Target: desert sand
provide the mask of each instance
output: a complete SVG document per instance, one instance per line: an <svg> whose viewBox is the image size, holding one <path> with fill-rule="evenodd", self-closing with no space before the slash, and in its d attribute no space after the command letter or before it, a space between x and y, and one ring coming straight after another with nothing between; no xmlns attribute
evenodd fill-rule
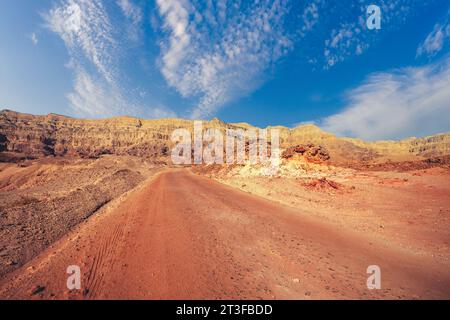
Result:
<svg viewBox="0 0 450 320"><path fill-rule="evenodd" d="M169 133L174 127L190 125L188 121L172 119L149 122L128 118L96 121L79 120L53 115L38 117L4 111L1 118L0 183L0 299L450 299L450 173L447 134L398 142L365 142L334 137L310 127L286 131L282 145L285 151L278 171L270 176L263 174L264 168L254 164L173 167L166 153L171 148ZM81 272L81 290L67 289L67 266L79 265ZM367 268L372 264L381 268L381 290L367 289ZM210 126L229 126L214 119Z"/></svg>

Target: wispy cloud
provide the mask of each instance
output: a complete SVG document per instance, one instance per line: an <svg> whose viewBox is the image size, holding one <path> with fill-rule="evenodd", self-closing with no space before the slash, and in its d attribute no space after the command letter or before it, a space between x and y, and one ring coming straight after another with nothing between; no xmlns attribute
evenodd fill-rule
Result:
<svg viewBox="0 0 450 320"><path fill-rule="evenodd" d="M339 29L332 30L330 38L325 40L325 46L324 53L325 63L324 67L329 68L342 61L349 56L356 54L361 54L369 45L363 40L361 35L363 26L351 23L341 25Z"/></svg>
<svg viewBox="0 0 450 320"><path fill-rule="evenodd" d="M366 82L359 87L349 92L347 96L348 106L341 112L324 119L319 123L324 129L342 136L351 136L370 140L387 139L398 139L416 135L428 135L446 131L450 126L450 71L450 56L438 63L416 68L405 68L386 73L378 73L370 75Z"/></svg>
<svg viewBox="0 0 450 320"><path fill-rule="evenodd" d="M435 25L433 31L429 33L425 40L419 46L417 50L417 57L424 55L431 57L435 55L442 50L446 42L450 41L450 25L448 22L448 18L449 14L447 14L446 22L442 24L438 23Z"/></svg>
<svg viewBox="0 0 450 320"><path fill-rule="evenodd" d="M121 97L117 90L111 90L107 83L97 78L95 78L82 67L78 66L73 68L75 73L75 79L73 91L67 95L67 96L76 114L82 115L99 116L111 115L120 110L123 112L127 109L128 104ZM111 109L112 105L115 108Z"/></svg>
<svg viewBox="0 0 450 320"><path fill-rule="evenodd" d="M225 6L226 1L209 2L206 10L197 10L199 3L182 0L158 0L157 4L167 38L162 41L161 71L170 86L174 88L184 97L198 98L198 103L192 111L191 117L200 118L210 115L228 102L249 93L264 80L264 72L290 49L291 43L283 27L283 20L287 10L287 2L282 0L270 1L255 1L247 5L239 6L239 2Z"/></svg>
<svg viewBox="0 0 450 320"><path fill-rule="evenodd" d="M144 14L142 8L138 5L133 2L133 0L117 0L117 4L120 8L125 17L129 20L129 24L127 28L128 37L134 41L138 40L141 34L140 26L143 20L143 16Z"/></svg>
<svg viewBox="0 0 450 320"><path fill-rule="evenodd" d="M66 45L70 58L68 65L75 75L73 91L67 95L70 105L74 111L80 115L95 116L105 116L129 114L145 114L150 116L164 113L158 108L146 108L133 98L128 95L123 84L123 78L121 74L119 61L122 54L121 48L126 46L120 36L120 28L114 28L102 0L61 0L50 11L43 16L49 29L59 35ZM130 1L118 1L125 14L135 21L139 20L138 10ZM168 110L167 114L171 114Z"/></svg>
<svg viewBox="0 0 450 320"><path fill-rule="evenodd" d="M39 41L38 36L37 38L36 32L35 34L34 32L30 34L29 37L31 41L34 44L32 45L37 45Z"/></svg>
<svg viewBox="0 0 450 320"><path fill-rule="evenodd" d="M113 29L109 18L101 1L95 0L67 0L54 7L49 13L43 16L49 28L60 36L65 43L72 57L77 60L81 60L82 57L88 59L96 68L108 82L114 82L115 76L115 70L113 70L115 53L117 52L117 45L113 36Z"/></svg>
<svg viewBox="0 0 450 320"><path fill-rule="evenodd" d="M246 1L212 0L156 0L151 22L160 54L155 64L159 70L164 82L182 96L184 104L190 104L190 109L185 111L192 118L210 117L228 103L250 94L270 78L273 67L285 56L299 48L301 58L327 69L353 56L363 54L376 39L376 34L365 29L368 0L359 0L351 4L314 0L300 4L292 0L252 0ZM143 40L146 10L142 2L135 0L116 0L112 2L101 0L57 0L49 12L43 15L48 27L64 41L70 56L69 66L74 73L74 89L68 96L73 109L88 115L120 114L135 109L138 114L148 110L141 102L152 98L127 91L126 79L132 76L122 67L127 54L136 54L143 66L143 55L126 49L139 47L139 40ZM380 0L377 4L382 8L383 28L392 28L403 20L409 11L408 0ZM111 10L115 10L121 15L114 15L115 21L111 20ZM426 43L440 43L436 37Z"/></svg>
<svg viewBox="0 0 450 320"><path fill-rule="evenodd" d="M380 31L367 29L367 20L368 16L367 11L368 6L374 3L373 1L364 0L349 2L341 2L335 6L327 6L323 8L325 15L333 15L338 12L339 22L330 24L331 29L328 35L325 39L323 52L324 68L328 69L345 60L351 57L363 54L377 39ZM396 28L404 22L410 13L411 7L408 0L381 0L376 2L376 5L380 7L382 22L382 30L385 32ZM320 60L313 60L319 63Z"/></svg>
<svg viewBox="0 0 450 320"><path fill-rule="evenodd" d="M195 106L191 114L193 118L209 116L228 103L250 93L260 86L268 77L267 71L282 57L295 47L300 49L306 61L315 64L321 64L323 68L328 69L351 57L363 54L377 38L378 31L371 31L366 29L367 8L371 1L363 0L350 3L346 2L331 3L321 0L313 0L303 4L288 0L256 0L244 2L181 0L156 0L165 36L160 43L162 51L160 69L169 86L176 89L183 97L193 99ZM410 10L407 0L381 0L376 3L381 7L384 29L393 29L404 21ZM320 38L322 42L318 45L312 45L316 40L311 38ZM296 23L295 27L286 27L287 21Z"/></svg>
<svg viewBox="0 0 450 320"><path fill-rule="evenodd" d="M75 82L73 91L67 95L72 107L77 115L87 115L96 117L100 117L118 115L130 115L143 114L143 110L142 106L137 99L133 100L129 95L125 96L120 88L112 88L111 85L100 79L96 78L80 66L74 68L75 72ZM154 106L144 111L146 117L154 118L175 117L175 113L162 106Z"/></svg>
<svg viewBox="0 0 450 320"><path fill-rule="evenodd" d="M322 0L314 0L316 1L311 1L303 10L301 17L302 23L300 27L300 36L304 36L314 28L318 23L320 18L319 9L319 5L323 4Z"/></svg>
<svg viewBox="0 0 450 320"><path fill-rule="evenodd" d="M131 19L134 24L138 24L142 21L143 17L143 14L141 8L137 5L132 2L132 0L117 0L117 3L122 10L122 11L127 18Z"/></svg>

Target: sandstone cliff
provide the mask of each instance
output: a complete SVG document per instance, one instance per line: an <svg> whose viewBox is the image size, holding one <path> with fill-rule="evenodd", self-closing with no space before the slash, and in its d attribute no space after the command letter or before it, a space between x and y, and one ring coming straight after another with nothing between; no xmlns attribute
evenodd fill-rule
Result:
<svg viewBox="0 0 450 320"><path fill-rule="evenodd" d="M128 155L147 157L168 157L173 144L170 138L173 131L178 128L185 128L193 132L193 120L175 119L146 120L128 117L122 117L98 120L82 120L54 114L43 116L38 116L20 113L4 109L0 114L0 159L8 159L12 157L27 158L37 158L45 156L69 156L96 157L103 154ZM450 155L450 137L449 133L419 139L413 138L397 142L393 141L365 142L357 139L341 138L326 132L313 125L304 125L293 129L282 127L268 127L279 129L282 149L304 144L313 144L325 147L330 156L330 162L337 164L350 164L359 162L368 163L380 163L388 161L406 161L423 160L427 158L445 156ZM227 128L241 128L246 129L255 128L246 123L230 124L215 119L204 123L204 128L214 127L223 130Z"/></svg>

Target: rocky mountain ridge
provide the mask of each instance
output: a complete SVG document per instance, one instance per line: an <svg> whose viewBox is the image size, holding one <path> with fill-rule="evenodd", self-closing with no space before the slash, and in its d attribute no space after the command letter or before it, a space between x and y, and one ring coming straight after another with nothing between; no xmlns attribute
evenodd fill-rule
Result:
<svg viewBox="0 0 450 320"><path fill-rule="evenodd" d="M46 156L68 156L97 157L103 154L128 155L152 158L168 157L173 146L171 135L175 129L184 128L193 131L193 120L169 119L147 120L129 117L123 117L95 120L84 120L53 114L37 116L3 109L0 113L0 151L3 161L11 157L28 158L38 158ZM336 164L349 164L358 162L369 163L382 163L388 161L413 161L450 155L450 133L441 134L423 138L412 138L400 141L389 141L367 142L361 140L349 138L341 138L326 132L313 125L304 125L293 129L280 126L267 128L275 128L279 130L281 147L285 149L302 144L314 144L326 148L330 156L330 162ZM223 131L228 128L235 129L240 128L245 129L256 128L248 124L243 123L235 124L228 124L217 119L203 122L203 128L217 128Z"/></svg>

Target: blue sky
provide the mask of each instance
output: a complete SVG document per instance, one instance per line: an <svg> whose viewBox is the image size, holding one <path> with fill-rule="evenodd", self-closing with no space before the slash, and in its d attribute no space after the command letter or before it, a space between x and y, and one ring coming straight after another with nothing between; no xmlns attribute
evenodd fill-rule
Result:
<svg viewBox="0 0 450 320"><path fill-rule="evenodd" d="M85 118L98 118L119 115L130 115L147 118L174 117L206 119L216 117L228 122L248 122L257 126L277 125L294 126L298 124L312 122L335 134L372 140L405 138L411 136L421 136L450 131L450 49L449 2L444 0L357 0L351 1L231 0L53 0L0 0L0 107L35 114L56 113ZM367 8L371 3L381 7L381 30L367 29Z"/></svg>

